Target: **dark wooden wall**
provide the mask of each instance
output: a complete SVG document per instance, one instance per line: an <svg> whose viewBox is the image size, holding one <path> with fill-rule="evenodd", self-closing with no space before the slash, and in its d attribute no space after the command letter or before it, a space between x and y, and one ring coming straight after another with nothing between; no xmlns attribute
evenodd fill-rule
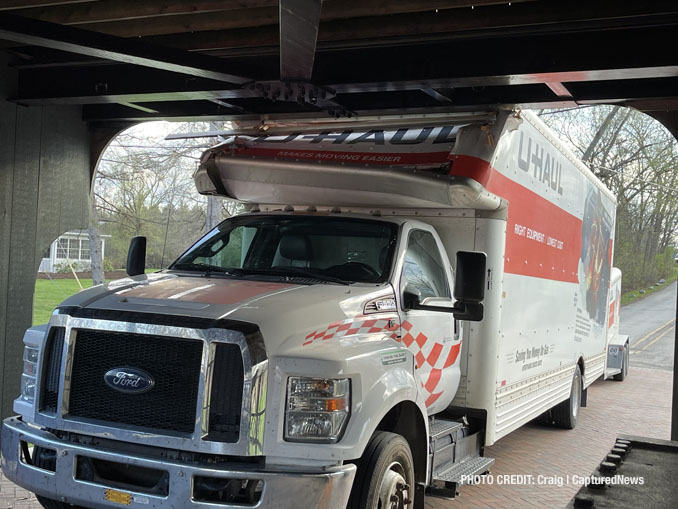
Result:
<svg viewBox="0 0 678 509"><path fill-rule="evenodd" d="M0 414L2 418L12 414L12 403L19 393L20 376L22 369L22 339L25 329L31 326L35 278L42 254L53 240L67 230L87 227L90 183L90 161L89 138L86 124L82 121L81 107L21 107L5 100L16 94L16 74L8 66L6 57L0 52L0 399Z"/></svg>

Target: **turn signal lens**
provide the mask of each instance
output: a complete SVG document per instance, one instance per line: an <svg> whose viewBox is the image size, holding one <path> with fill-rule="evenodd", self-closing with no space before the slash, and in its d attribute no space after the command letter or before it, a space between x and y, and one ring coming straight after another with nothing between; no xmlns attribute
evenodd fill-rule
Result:
<svg viewBox="0 0 678 509"><path fill-rule="evenodd" d="M350 411L350 379L329 379L298 377L290 377L288 381L285 435L285 440L332 443L337 442L340 438L346 425Z"/></svg>

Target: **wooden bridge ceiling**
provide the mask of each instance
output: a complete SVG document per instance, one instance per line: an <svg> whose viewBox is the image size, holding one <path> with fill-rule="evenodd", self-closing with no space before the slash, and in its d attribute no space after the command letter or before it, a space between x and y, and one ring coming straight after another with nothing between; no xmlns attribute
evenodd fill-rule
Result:
<svg viewBox="0 0 678 509"><path fill-rule="evenodd" d="M255 122L262 119L361 118L377 115L416 115L492 110L499 106L556 107L603 103L628 105L650 113L678 134L678 1L647 0L643 2L573 0L556 2L548 0L444 0L0 0L0 49L10 53L19 75L19 89L11 100L24 105L82 104L85 121L108 123L157 119L231 118Z"/></svg>

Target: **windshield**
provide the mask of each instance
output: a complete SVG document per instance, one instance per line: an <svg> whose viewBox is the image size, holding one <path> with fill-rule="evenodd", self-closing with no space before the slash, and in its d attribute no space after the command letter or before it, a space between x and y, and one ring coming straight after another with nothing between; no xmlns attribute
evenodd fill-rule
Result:
<svg viewBox="0 0 678 509"><path fill-rule="evenodd" d="M329 216L306 216L270 215L233 217L223 222L195 244L172 265L169 269L222 273L233 276L264 275L275 277L315 279L319 281L344 283L351 282L382 283L386 281L389 275L396 239L397 225L387 222Z"/></svg>

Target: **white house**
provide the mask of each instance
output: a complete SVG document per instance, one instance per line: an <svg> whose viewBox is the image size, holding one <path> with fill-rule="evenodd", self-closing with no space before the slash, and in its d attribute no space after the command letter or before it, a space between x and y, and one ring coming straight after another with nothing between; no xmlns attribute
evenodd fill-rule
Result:
<svg viewBox="0 0 678 509"><path fill-rule="evenodd" d="M76 271L80 271L89 270L91 266L90 251L90 244L88 235L85 230L84 232L67 232L58 237L50 246L44 254L39 267L39 272L46 272L55 273L60 266L68 266L68 260ZM104 258L105 246L105 239L112 237L109 235L100 235L102 246L102 262Z"/></svg>

